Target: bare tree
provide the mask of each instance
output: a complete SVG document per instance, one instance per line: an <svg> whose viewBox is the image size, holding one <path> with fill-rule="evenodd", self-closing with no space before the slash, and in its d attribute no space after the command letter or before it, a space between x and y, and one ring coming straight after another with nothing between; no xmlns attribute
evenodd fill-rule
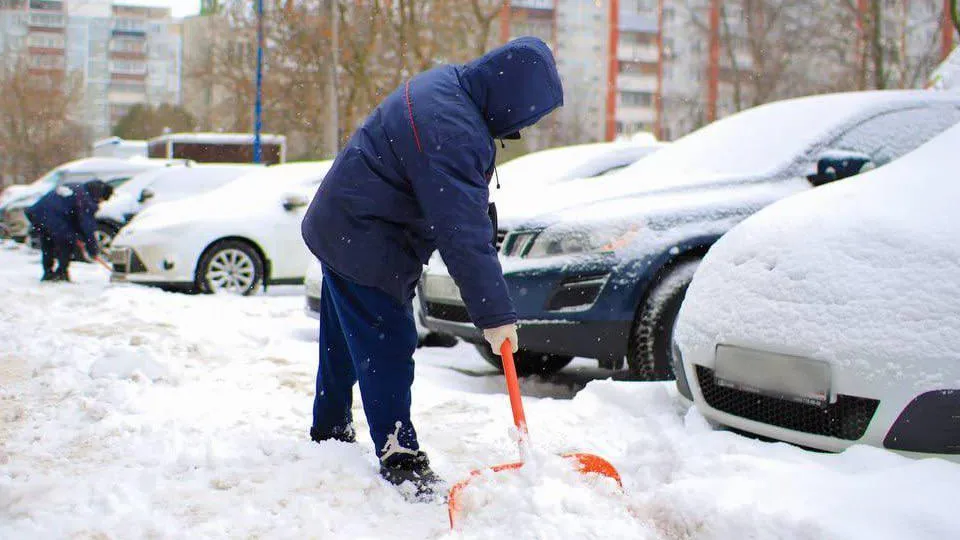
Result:
<svg viewBox="0 0 960 540"><path fill-rule="evenodd" d="M77 110L82 97L82 82L79 76L58 71L46 71L31 69L27 55L10 55L0 62L0 127L0 185L31 181L51 168L82 155L89 145L89 138L78 119L73 118L72 113Z"/></svg>

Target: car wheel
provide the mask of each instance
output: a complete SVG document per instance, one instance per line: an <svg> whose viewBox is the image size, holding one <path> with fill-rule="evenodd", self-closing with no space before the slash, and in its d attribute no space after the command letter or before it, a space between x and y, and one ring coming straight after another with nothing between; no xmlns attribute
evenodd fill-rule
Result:
<svg viewBox="0 0 960 540"><path fill-rule="evenodd" d="M627 361L632 375L639 380L666 380L674 378L672 358L673 331L680 308L687 289L700 262L700 258L680 262L668 270L650 290L637 312L629 339Z"/></svg>
<svg viewBox="0 0 960 540"><path fill-rule="evenodd" d="M245 242L234 240L220 241L206 250L202 257L198 266L197 288L205 293L247 295L252 294L264 279L264 264L258 252L250 245Z"/></svg>
<svg viewBox="0 0 960 540"><path fill-rule="evenodd" d="M94 236L100 247L101 251L110 247L114 238L118 232L118 228L111 224L108 223L98 222L94 232Z"/></svg>
<svg viewBox="0 0 960 540"><path fill-rule="evenodd" d="M539 353L521 350L514 354L514 361L518 376L545 375L557 372L570 363L573 358L569 356ZM488 344L474 345L484 359L499 370L503 370L501 356L494 354Z"/></svg>

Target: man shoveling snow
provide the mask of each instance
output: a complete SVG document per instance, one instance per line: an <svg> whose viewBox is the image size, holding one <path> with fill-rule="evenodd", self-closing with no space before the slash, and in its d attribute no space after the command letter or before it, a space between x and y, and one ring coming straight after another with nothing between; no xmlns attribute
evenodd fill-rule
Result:
<svg viewBox="0 0 960 540"><path fill-rule="evenodd" d="M324 274L321 296L320 351L311 439L354 441L351 410L353 384L358 380L364 409L380 464L380 474L392 484L414 483L417 499L431 499L439 480L419 446L410 413L414 368L412 355L418 343L411 303L423 267L434 250L439 250L462 295L472 320L496 352L507 338L517 350L516 316L494 247L495 227L489 216L489 183L495 171L495 139L512 139L563 103L562 86L552 53L543 41L531 37L517 39L467 64L442 66L412 77L385 99L356 131L338 156L311 204L301 226L305 242L322 263Z"/></svg>

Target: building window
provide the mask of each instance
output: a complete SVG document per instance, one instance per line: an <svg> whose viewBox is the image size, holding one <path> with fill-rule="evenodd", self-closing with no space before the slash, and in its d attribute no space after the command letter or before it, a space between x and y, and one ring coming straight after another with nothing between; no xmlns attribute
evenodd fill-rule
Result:
<svg viewBox="0 0 960 540"><path fill-rule="evenodd" d="M111 73L138 75L143 75L147 73L147 66L145 62L133 60L112 60L110 63L110 69Z"/></svg>
<svg viewBox="0 0 960 540"><path fill-rule="evenodd" d="M62 69L64 66L64 57L59 55L32 55L30 58L30 66L34 68L45 69Z"/></svg>
<svg viewBox="0 0 960 540"><path fill-rule="evenodd" d="M622 105L630 107L647 107L651 106L653 98L652 94L647 92L621 91L620 94L620 101Z"/></svg>

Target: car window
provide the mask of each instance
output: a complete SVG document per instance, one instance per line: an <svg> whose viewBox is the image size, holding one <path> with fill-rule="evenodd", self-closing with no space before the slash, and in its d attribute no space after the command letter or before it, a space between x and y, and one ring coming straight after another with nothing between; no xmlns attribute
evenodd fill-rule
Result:
<svg viewBox="0 0 960 540"><path fill-rule="evenodd" d="M132 177L127 176L120 177L110 178L106 180L105 179L106 183L115 188L120 186L127 182Z"/></svg>
<svg viewBox="0 0 960 540"><path fill-rule="evenodd" d="M828 146L832 149L862 153L870 157L876 166L884 165L913 150L940 133L960 122L960 109L952 106L918 107L890 112L872 117L838 137Z"/></svg>

